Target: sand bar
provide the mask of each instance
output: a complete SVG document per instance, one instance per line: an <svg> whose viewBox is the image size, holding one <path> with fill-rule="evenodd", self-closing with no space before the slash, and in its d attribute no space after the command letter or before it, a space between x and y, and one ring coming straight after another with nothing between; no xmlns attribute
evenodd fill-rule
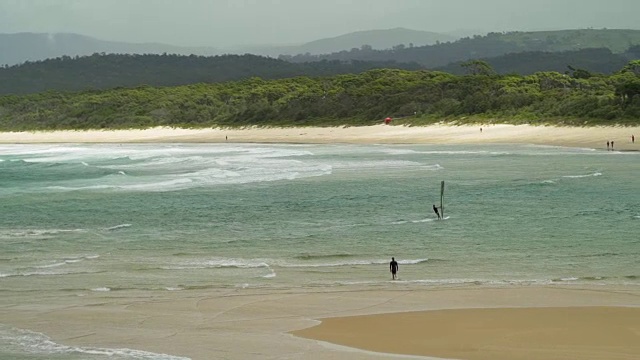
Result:
<svg viewBox="0 0 640 360"><path fill-rule="evenodd" d="M293 335L299 330L312 331L319 319L349 317L345 326L355 326L359 331L352 336L375 336L383 331L385 340L360 346L368 350L405 352L409 347L403 343L411 342L418 346L436 334L442 336L440 356L477 346L476 354L489 354L491 359L638 359L640 288L598 285L592 288L575 287L433 288L391 283L374 289L358 286L310 289L215 289L192 291L128 292L89 292L64 296L34 296L25 294L23 299L0 297L0 323L45 334L58 344L88 348L127 348L173 355L195 360L224 359L399 359L399 355L368 352ZM566 311L557 310L544 321L534 310L523 310L522 321L508 321L513 316L511 308L545 308L570 308ZM564 343L547 344L543 328L548 328L561 335ZM459 329L464 341L454 341L444 333L447 328ZM340 332L336 343L350 344L351 336ZM566 316L581 310L583 319L575 323ZM540 352L528 353L527 357L513 357L523 351L537 346ZM471 309L462 317L454 313L434 310ZM406 324L414 328L391 331L390 325ZM573 333L573 328L592 327L593 332ZM370 326L363 326L360 319L373 319L376 323ZM487 309L495 309L490 321L484 322ZM387 318L353 316L389 314ZM473 328L463 323L474 319L478 321ZM435 321L427 316L442 316L445 320ZM599 337L598 329L613 332ZM393 344L403 344L397 349L386 347ZM403 315L398 313L413 312L427 313Z"/></svg>
<svg viewBox="0 0 640 360"><path fill-rule="evenodd" d="M580 307L550 308L514 308L468 309L415 312L324 319L319 326L295 332L296 335L376 352L430 356L446 358L475 360L592 359L637 359L640 354L640 308L606 307Z"/></svg>
<svg viewBox="0 0 640 360"><path fill-rule="evenodd" d="M640 143L632 143L631 136L640 136L640 127L560 127L517 125L454 126L440 125L421 127L375 125L362 127L257 128L237 129L190 129L156 128L140 130L102 131L98 130L84 131L18 132L0 132L0 143L217 143L224 142L247 143L374 143L397 144L472 144L517 143L605 149L607 141L614 141L616 150L640 150Z"/></svg>

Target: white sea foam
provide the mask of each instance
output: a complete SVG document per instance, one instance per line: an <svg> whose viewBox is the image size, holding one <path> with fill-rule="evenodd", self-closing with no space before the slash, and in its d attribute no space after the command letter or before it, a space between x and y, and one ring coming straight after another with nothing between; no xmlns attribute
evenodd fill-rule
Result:
<svg viewBox="0 0 640 360"><path fill-rule="evenodd" d="M37 266L34 267L40 269L54 268L62 266L69 264L73 264L81 262L85 260L90 260L94 259L99 258L99 255L92 255L88 256L81 256L83 257L72 258L66 259L60 262L57 262L49 264Z"/></svg>
<svg viewBox="0 0 640 360"><path fill-rule="evenodd" d="M269 266L265 260L261 259L248 259L250 260L231 258L219 258L217 259L195 260L174 265L161 267L162 269L169 270L182 270L197 269L220 268L239 268L243 269L264 268L269 268Z"/></svg>
<svg viewBox="0 0 640 360"><path fill-rule="evenodd" d="M433 222L439 220L436 218L424 218L426 219L412 220L401 220L390 223L393 225L400 225L411 224L422 223ZM448 217L444 218L446 219L450 218Z"/></svg>
<svg viewBox="0 0 640 360"><path fill-rule="evenodd" d="M35 267L37 268L52 268L66 265L68 263L64 262L58 262L60 263L56 263L45 265Z"/></svg>
<svg viewBox="0 0 640 360"><path fill-rule="evenodd" d="M553 283L553 281L549 279L512 279L508 280L492 279L455 278L449 279L433 279L405 280L399 280L402 282L417 284L437 286L466 285L502 286L521 285L549 285Z"/></svg>
<svg viewBox="0 0 640 360"><path fill-rule="evenodd" d="M219 258L221 259L200 260L196 260L168 266L162 266L161 269L168 270L186 270L201 269L230 268L249 269L266 268L272 271L273 266L285 268L311 268L332 267L355 266L361 266L387 264L390 261L386 259L358 259L330 262L320 262L306 261L294 262L277 259L249 259L227 258ZM411 265L423 263L430 260L426 258L408 259L398 261L399 264Z"/></svg>
<svg viewBox="0 0 640 360"><path fill-rule="evenodd" d="M603 174L599 172L597 172L595 173L583 175L571 175L563 176L563 178L582 178L595 177L602 176Z"/></svg>
<svg viewBox="0 0 640 360"><path fill-rule="evenodd" d="M46 190L63 191L94 190L156 191L173 191L191 188L230 184L239 184L285 180L327 175L332 173L332 166L324 163L308 163L291 159L292 156L307 156L309 152L289 149L267 148L249 149L228 154L223 158L192 154L187 155L176 153L161 154L157 153L143 161L124 163L95 165L100 168L115 170L118 177L108 176L100 180L101 184L95 184L91 178L89 183L74 186L64 185L47 186ZM206 148L200 148L199 153L206 153ZM130 154L126 158L136 158ZM133 174L131 176L122 177L126 174Z"/></svg>
<svg viewBox="0 0 640 360"><path fill-rule="evenodd" d="M0 237L44 237L54 235L69 233L82 233L87 231L84 229L0 229Z"/></svg>
<svg viewBox="0 0 640 360"><path fill-rule="evenodd" d="M43 271L39 270L37 271L18 271L14 273L3 274L5 275L2 277L21 277L42 276L59 276L75 274L87 274L86 271L77 272L79 271Z"/></svg>
<svg viewBox="0 0 640 360"><path fill-rule="evenodd" d="M358 260L351 260L331 262L315 263L280 263L276 265L278 266L286 268L313 268L332 267L355 266L360 266L375 265L388 264L390 260L386 259L382 260L378 259L362 259ZM398 263L402 265L413 265L423 263L429 260L425 258L423 259L413 259L399 260Z"/></svg>
<svg viewBox="0 0 640 360"><path fill-rule="evenodd" d="M125 223L127 224L121 224L114 226L106 228L104 229L107 231L111 231L120 229L127 228L132 226L132 224L131 224Z"/></svg>
<svg viewBox="0 0 640 360"><path fill-rule="evenodd" d="M91 291L98 292L107 292L111 291L111 289L107 287L98 287L100 288L95 288L91 289Z"/></svg>
<svg viewBox="0 0 640 360"><path fill-rule="evenodd" d="M43 334L25 330L11 328L4 326L0 326L0 341L10 347L18 349L33 354L39 354L43 356L51 355L78 354L95 355L108 357L132 359L147 360L190 360L189 358L149 352L145 351L123 348L107 348L87 347L67 346L53 342L50 338Z"/></svg>

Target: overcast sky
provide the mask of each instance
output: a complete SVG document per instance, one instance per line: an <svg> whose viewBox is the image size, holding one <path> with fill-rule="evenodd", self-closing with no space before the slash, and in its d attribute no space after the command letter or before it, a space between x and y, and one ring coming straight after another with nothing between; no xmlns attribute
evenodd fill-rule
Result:
<svg viewBox="0 0 640 360"><path fill-rule="evenodd" d="M60 32L77 33L107 40L134 42L158 42L179 45L224 47L238 45L302 43L322 38L331 37L355 31L401 27L438 32L469 30L476 32L586 28L617 28L640 29L640 0L356 0L74 0L0 0L0 33L33 32L55 33Z"/></svg>

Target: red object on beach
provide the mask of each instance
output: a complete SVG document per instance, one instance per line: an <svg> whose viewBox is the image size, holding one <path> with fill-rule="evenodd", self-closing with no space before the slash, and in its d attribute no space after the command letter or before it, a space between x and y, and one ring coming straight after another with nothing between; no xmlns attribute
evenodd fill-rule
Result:
<svg viewBox="0 0 640 360"><path fill-rule="evenodd" d="M385 124L389 124L392 120L392 119L391 117L387 117L385 120Z"/></svg>

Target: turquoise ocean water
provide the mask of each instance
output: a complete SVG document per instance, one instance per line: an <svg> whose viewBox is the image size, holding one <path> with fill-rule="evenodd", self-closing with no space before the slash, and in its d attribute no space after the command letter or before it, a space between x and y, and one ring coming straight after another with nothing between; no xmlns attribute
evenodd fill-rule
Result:
<svg viewBox="0 0 640 360"><path fill-rule="evenodd" d="M640 153L523 145L451 146L437 145L319 145L199 144L97 145L0 145L0 294L6 306L32 296L53 298L97 292L144 291L150 294L220 288L300 289L359 286L381 287L389 284L388 262L393 255L400 264L399 281L419 289L450 286L609 285L640 286ZM0 359L178 359L170 356L125 349L82 349L53 343L44 335L10 327L0 321ZM440 181L446 180L444 220L437 221L431 207L440 202Z"/></svg>

